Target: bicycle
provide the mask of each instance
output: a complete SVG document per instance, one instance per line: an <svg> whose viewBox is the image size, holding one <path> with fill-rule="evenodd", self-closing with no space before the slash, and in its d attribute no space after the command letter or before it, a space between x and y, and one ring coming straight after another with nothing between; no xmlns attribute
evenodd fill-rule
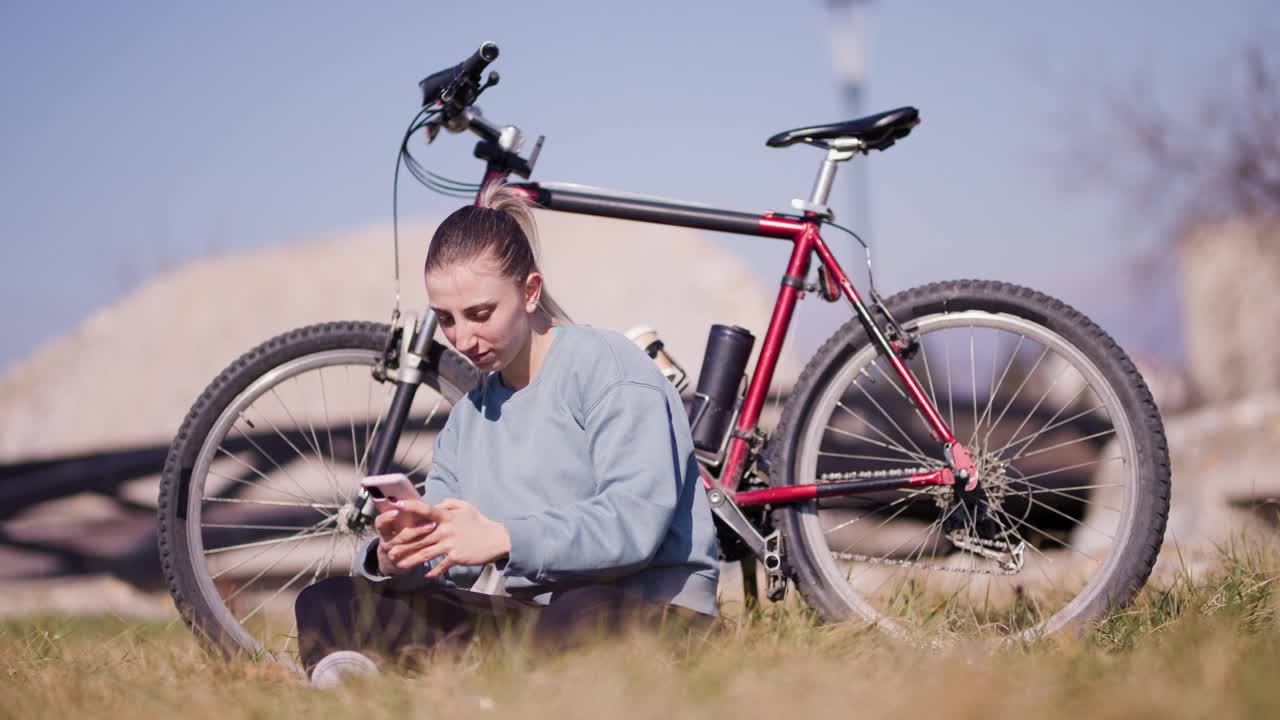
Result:
<svg viewBox="0 0 1280 720"><path fill-rule="evenodd" d="M934 283L882 299L873 287L865 302L821 236L824 225L840 229L826 204L839 164L904 139L920 121L917 109L906 107L850 121L788 130L768 139L769 147L807 144L825 151L812 193L789 213L746 213L564 184L528 182L543 140L522 157L523 133L489 122L473 104L499 77L481 77L499 49L487 42L470 59L422 80L423 104L405 134L397 164L434 191L471 198L484 183L508 181L544 209L780 239L794 244L755 368L745 376L745 354L702 367L702 375L727 377L728 397L696 393L690 419L725 561L742 561L748 602L753 599L757 562L764 568L768 598L779 601L792 584L823 621L863 621L905 638L975 632L1028 639L1087 624L1128 603L1146 582L1162 543L1171 487L1168 453L1160 414L1136 366L1106 333L1070 306L1027 288L979 279ZM431 436L443 425L444 409L477 383L478 373L461 356L433 341L435 317L399 313L398 270L392 323L338 322L303 327L269 340L231 363L198 398L176 435L164 467L159 506L161 559L171 593L186 623L216 651L256 653L288 662L291 619L274 619L273 612L303 584L348 568L357 542L371 532L372 504L357 484L362 476L398 471L424 478ZM849 303L855 314L808 360L772 434L757 425L796 303L807 295ZM425 170L408 149L419 131L432 143L442 129L479 135L475 155L486 164L481 184L465 184Z"/></svg>

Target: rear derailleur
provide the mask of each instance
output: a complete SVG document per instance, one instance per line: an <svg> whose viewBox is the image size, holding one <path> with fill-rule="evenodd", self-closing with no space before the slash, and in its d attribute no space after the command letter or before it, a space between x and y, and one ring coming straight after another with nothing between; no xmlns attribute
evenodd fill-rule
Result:
<svg viewBox="0 0 1280 720"><path fill-rule="evenodd" d="M1014 574L1023 568L1025 544L1011 528L1004 527L990 512L990 501L985 490L981 485L968 492L959 482L953 488L956 505L950 511L942 526L944 536L956 548L997 562L1002 573Z"/></svg>

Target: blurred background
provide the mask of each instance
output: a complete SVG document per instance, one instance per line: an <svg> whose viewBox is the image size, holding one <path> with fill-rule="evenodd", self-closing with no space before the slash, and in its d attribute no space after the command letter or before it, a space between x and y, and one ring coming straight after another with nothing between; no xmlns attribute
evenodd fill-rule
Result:
<svg viewBox="0 0 1280 720"><path fill-rule="evenodd" d="M928 281L972 277L1006 280L1054 295L1095 319L1138 361L1165 415L1175 460L1175 505L1168 538L1211 558L1214 548L1250 527L1270 527L1280 443L1280 344L1270 331L1280 324L1280 42L1280 14L1270 2L923 3L812 0L792 3L562 3L478 9L469 4L222 3L200 7L155 3L7 3L0 12L0 149L0 291L4 309L0 374L0 613L52 608L169 614L154 550L156 483L167 446L189 406L223 367L261 341L304 323L343 319L387 320L392 304L391 188L395 146L417 106L417 80L468 55L485 39L499 43L501 82L478 103L489 118L547 138L533 179L586 183L749 211L782 210L809 192L821 154L809 148L768 149L763 140L777 131L913 105L924 123L892 150L844 166L833 197L837 220L861 232L873 250L876 286L885 296ZM685 366L697 367L711 322L739 323L762 335L787 249L774 241L546 215L541 219L548 280L575 319L620 330L642 322L657 327ZM423 308L419 269L433 224L458 203L401 182L402 277L408 310ZM780 375L774 412L805 361L848 311L804 302ZM478 182L471 137L444 136L414 153L433 171ZM846 268L862 267L861 248L835 234L830 239Z"/></svg>

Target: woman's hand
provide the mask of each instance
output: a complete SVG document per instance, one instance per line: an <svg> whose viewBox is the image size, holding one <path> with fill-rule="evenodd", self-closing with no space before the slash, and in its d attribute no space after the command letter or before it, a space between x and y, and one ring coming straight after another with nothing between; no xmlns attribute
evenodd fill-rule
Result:
<svg viewBox="0 0 1280 720"><path fill-rule="evenodd" d="M434 506L415 500L405 500L395 503L401 515L409 519L405 527L389 541L387 551L388 557L401 573L436 558L442 558L426 576L438 577L455 565L481 565L496 560L511 551L509 534L503 525L484 516L470 503L450 497Z"/></svg>
<svg viewBox="0 0 1280 720"><path fill-rule="evenodd" d="M421 520L420 516L407 513L401 513L397 508L390 508L381 512L376 516L374 525L379 537L376 553L380 575L392 576L405 574L408 569L399 568L388 552L394 547L395 538L404 530L419 522L423 522L426 533L435 527L435 522Z"/></svg>

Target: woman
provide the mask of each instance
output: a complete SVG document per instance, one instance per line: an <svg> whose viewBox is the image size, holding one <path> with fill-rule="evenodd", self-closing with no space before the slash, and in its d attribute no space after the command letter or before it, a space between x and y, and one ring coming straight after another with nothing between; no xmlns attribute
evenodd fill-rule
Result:
<svg viewBox="0 0 1280 720"><path fill-rule="evenodd" d="M546 291L536 260L532 216L525 201L504 186L491 186L477 204L452 213L435 231L424 267L430 304L448 341L486 375L478 386L455 405L435 444L423 501L404 501L376 517L377 537L366 544L356 578L333 578L304 589L296 603L300 651L308 671L329 652L364 648L392 656L411 646L430 645L452 636L469 637L480 622L514 613L532 622L535 640L555 646L585 627L615 628L632 613L705 622L717 613L718 551L711 513L701 484L687 420L678 394L646 354L620 334L572 324ZM463 606L444 587L470 587L484 565L493 562L515 600L489 611Z"/></svg>

